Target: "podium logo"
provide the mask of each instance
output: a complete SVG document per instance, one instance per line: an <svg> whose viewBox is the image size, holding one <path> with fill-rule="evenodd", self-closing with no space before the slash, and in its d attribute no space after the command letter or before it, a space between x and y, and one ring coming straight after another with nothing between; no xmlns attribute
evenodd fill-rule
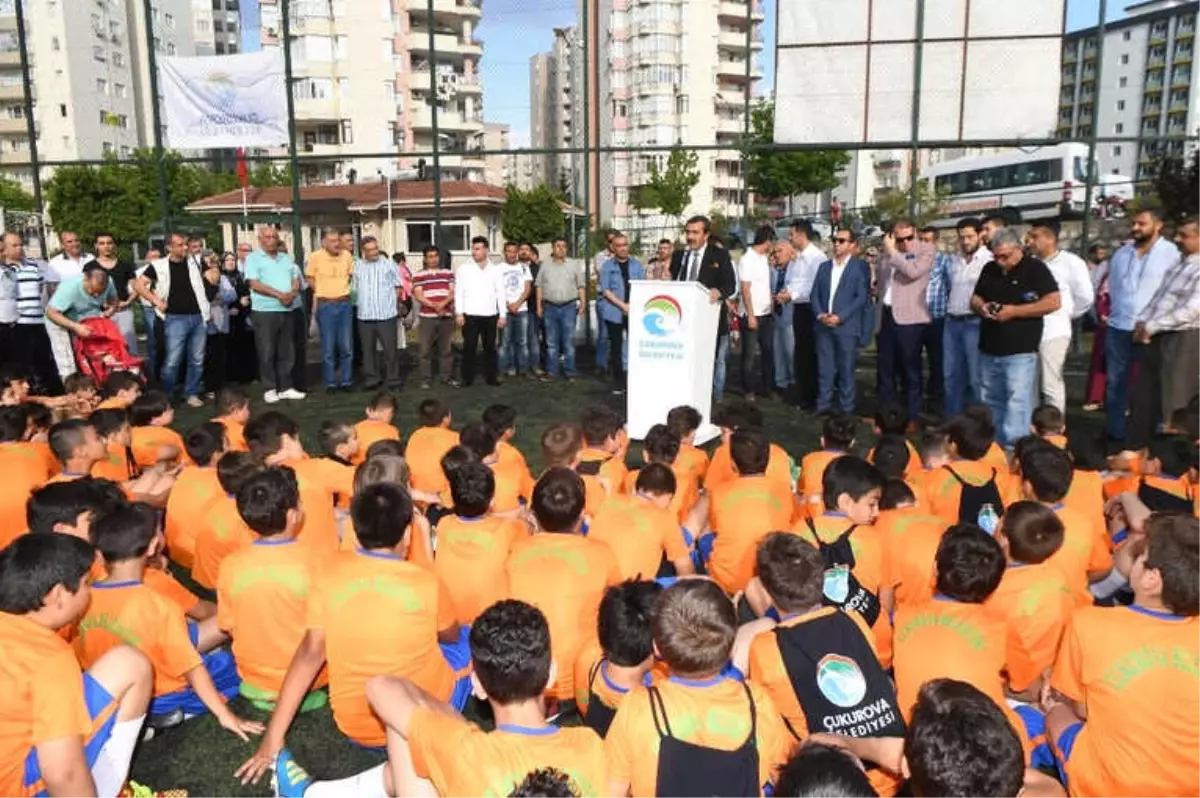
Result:
<svg viewBox="0 0 1200 798"><path fill-rule="evenodd" d="M681 325L682 317L682 311L678 302L672 297L665 295L657 295L648 300L643 307L643 325L647 333L656 337L663 337L671 335L678 331Z"/></svg>

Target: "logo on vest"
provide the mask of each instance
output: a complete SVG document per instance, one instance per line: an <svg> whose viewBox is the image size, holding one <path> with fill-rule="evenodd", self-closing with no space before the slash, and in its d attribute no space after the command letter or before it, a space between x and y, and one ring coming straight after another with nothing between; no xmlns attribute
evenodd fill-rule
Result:
<svg viewBox="0 0 1200 798"><path fill-rule="evenodd" d="M823 594L831 602L838 605L844 604L849 594L849 583L850 569L844 565L837 565L824 572Z"/></svg>
<svg viewBox="0 0 1200 798"><path fill-rule="evenodd" d="M835 654L828 654L819 661L816 672L817 686L824 697L837 706L844 708L856 707L866 697L867 687L866 680L858 665L853 659Z"/></svg>

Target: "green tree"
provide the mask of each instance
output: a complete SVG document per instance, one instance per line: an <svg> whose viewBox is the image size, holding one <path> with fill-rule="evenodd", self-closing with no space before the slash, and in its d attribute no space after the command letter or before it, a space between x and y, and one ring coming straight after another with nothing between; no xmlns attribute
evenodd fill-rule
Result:
<svg viewBox="0 0 1200 798"><path fill-rule="evenodd" d="M291 171L290 164L285 164L278 166L269 161L262 161L250 168L247 175L249 185L255 187L264 187L286 185L291 185Z"/></svg>
<svg viewBox="0 0 1200 798"><path fill-rule="evenodd" d="M544 183L524 192L512 184L507 187L507 198L501 210L501 229L506 239L518 241L543 242L564 234L566 226L564 213L558 195Z"/></svg>
<svg viewBox="0 0 1200 798"><path fill-rule="evenodd" d="M690 203L692 189L699 183L698 154L676 146L670 152L664 169L660 169L656 159L651 159L649 165L649 176L645 185L639 187L632 198L632 205L639 210L657 210L665 216L675 220L676 224L667 226L668 230L678 226L678 220Z"/></svg>
<svg viewBox="0 0 1200 798"><path fill-rule="evenodd" d="M8 179L0 178L0 208L13 211L34 211L34 198L18 183Z"/></svg>
<svg viewBox="0 0 1200 798"><path fill-rule="evenodd" d="M839 174L850 162L849 153L837 150L785 151L774 149L774 102L762 101L751 110L749 133L743 138L742 152L749 190L766 199L787 198L789 216L792 212L791 201L792 195L824 192L837 186L840 181Z"/></svg>
<svg viewBox="0 0 1200 798"><path fill-rule="evenodd" d="M916 214L909 214L910 200L913 196L909 190L889 189L876 197L873 207L864 209L861 218L866 224L881 224L900 218L909 218L919 226L925 225L941 216L948 196L947 192L935 190L927 179L920 179L917 184L915 203L911 203L916 209Z"/></svg>
<svg viewBox="0 0 1200 798"><path fill-rule="evenodd" d="M1177 222L1184 217L1197 214L1200 203L1200 153L1193 152L1187 161L1181 158L1166 158L1159 162L1153 188L1164 217L1169 223Z"/></svg>

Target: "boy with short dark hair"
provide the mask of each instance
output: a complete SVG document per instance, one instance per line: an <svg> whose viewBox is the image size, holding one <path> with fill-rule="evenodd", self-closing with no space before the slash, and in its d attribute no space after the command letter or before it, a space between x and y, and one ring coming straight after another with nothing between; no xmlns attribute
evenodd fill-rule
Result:
<svg viewBox="0 0 1200 798"><path fill-rule="evenodd" d="M116 409L127 410L131 405L141 394L143 387L142 380L134 373L122 370L113 370L105 379L102 391L104 398L97 406L96 410L109 409Z"/></svg>
<svg viewBox="0 0 1200 798"><path fill-rule="evenodd" d="M33 492L45 484L51 474L50 469L39 453L25 441L26 419L24 409L19 406L0 406L0 473L5 474L5 490L0 491L0 549L25 531L24 518L26 504Z"/></svg>
<svg viewBox="0 0 1200 798"><path fill-rule="evenodd" d="M89 415L96 408L99 401L97 384L90 376L81 372L74 372L63 379L64 401L59 412L64 412L69 416L77 417Z"/></svg>
<svg viewBox="0 0 1200 798"><path fill-rule="evenodd" d="M130 406L131 440L131 450L138 466L144 469L152 467L161 462L173 464L185 455L186 447L182 436L168 426L174 421L174 411L166 394L157 390L149 390L138 396Z"/></svg>
<svg viewBox="0 0 1200 798"><path fill-rule="evenodd" d="M319 473L322 482L333 489L335 506L340 510L347 512L353 492L355 466L362 460L359 456L362 451L361 442L357 436L357 427L341 421L327 419L321 423L318 432L318 442L323 454L318 458L314 458L310 467Z"/></svg>
<svg viewBox="0 0 1200 798"><path fill-rule="evenodd" d="M800 474L797 491L801 498L806 515L819 515L822 502L824 473L829 464L841 457L851 453L855 443L857 420L849 416L835 415L824 419L820 441L821 449L809 453L801 459Z"/></svg>
<svg viewBox="0 0 1200 798"><path fill-rule="evenodd" d="M248 451L244 435L244 428L250 417L251 409L249 394L241 388L234 386L226 386L217 391L215 405L217 416L212 420L222 424L225 428L228 451Z"/></svg>
<svg viewBox="0 0 1200 798"><path fill-rule="evenodd" d="M51 482L67 481L89 476L93 467L105 457L105 448L93 425L87 419L75 418L59 422L50 429L49 444L52 452L60 466L60 473L52 478Z"/></svg>
<svg viewBox="0 0 1200 798"><path fill-rule="evenodd" d="M208 503L204 505L197 520L192 522L198 530L195 541L192 577L198 584L210 590L215 590L219 582L223 561L233 553L254 542L255 537L238 512L236 497L244 485L262 469L261 463L248 452L229 452L222 455L213 469L218 480L218 490Z"/></svg>
<svg viewBox="0 0 1200 798"><path fill-rule="evenodd" d="M131 436L131 428L128 421L128 411L120 407L98 408L88 419L105 445L106 457L93 466L91 473L93 477L107 479L117 482L123 482L133 478L141 473L134 462L130 448Z"/></svg>
<svg viewBox="0 0 1200 798"><path fill-rule="evenodd" d="M734 432L743 429L763 430L763 417L761 409L754 405L740 400L731 400L720 404L713 410L712 422L721 428L722 442L714 452L704 480L704 487L711 493L722 484L736 480L739 475L734 467L731 455L730 442ZM792 462L786 451L772 442L769 447L769 457L765 474L771 481L779 484L791 493L795 486L792 470Z"/></svg>
<svg viewBox="0 0 1200 798"><path fill-rule="evenodd" d="M887 479L906 479L910 469L910 444L902 436L890 435L884 435L878 439L874 448L866 460L880 470Z"/></svg>
<svg viewBox="0 0 1200 798"><path fill-rule="evenodd" d="M979 423L983 434L989 442L986 450L981 459L988 463L1001 473L1005 473L1009 466L1009 459L1005 450L996 439L996 430L994 417L990 405L978 403L976 404L969 404L964 408L963 416L973 419Z"/></svg>
<svg viewBox="0 0 1200 798"><path fill-rule="evenodd" d="M635 488L630 494L610 497L601 510L589 523L588 538L605 542L613 549L622 579L654 579L664 561L672 566L676 575L694 574L690 549L676 516L670 508L677 489L674 472L664 464L653 463L635 472Z"/></svg>
<svg viewBox="0 0 1200 798"><path fill-rule="evenodd" d="M222 492L216 466L226 449L226 428L217 421L208 421L188 432L185 444L192 465L185 465L176 479L175 485L167 500L165 518L165 535L170 556L176 562L190 570L195 569L197 540L206 522L205 510ZM204 584L211 589L214 584Z"/></svg>
<svg viewBox="0 0 1200 798"><path fill-rule="evenodd" d="M365 459L367 449L377 440L394 440L399 441L401 437L398 428L393 424L397 403L394 395L388 391L380 391L372 396L365 409L365 419L356 423L354 429L360 448L351 461L357 466Z"/></svg>
<svg viewBox="0 0 1200 798"><path fill-rule="evenodd" d="M418 408L418 416L421 426L411 434L407 445L405 456L411 470L413 489L426 494L436 495L442 493L448 484L440 466L441 457L451 448L459 443L459 434L451 429L452 417L450 410L439 400L430 398L422 401Z"/></svg>
<svg viewBox="0 0 1200 798"><path fill-rule="evenodd" d="M331 552L339 548L338 526L334 511L334 498L339 486L329 482L324 466L307 457L301 444L299 427L294 420L278 411L267 411L252 418L245 428L245 435L250 452L265 466L286 465L295 471L299 485L303 520L298 535L300 541L326 552Z"/></svg>
<svg viewBox="0 0 1200 798"><path fill-rule="evenodd" d="M1069 444L1066 435L1066 423L1064 414L1057 406L1050 404L1044 404L1034 409L1031 420L1031 427L1034 434L1059 448L1066 450Z"/></svg>
<svg viewBox="0 0 1200 798"><path fill-rule="evenodd" d="M579 457L583 444L582 432L577 425L565 423L549 425L543 433L541 440L541 449L546 468L560 467L574 470L575 466L579 463Z"/></svg>
<svg viewBox="0 0 1200 798"><path fill-rule="evenodd" d="M895 403L883 403L877 409L873 417L874 424L873 431L878 441L886 436L896 436L904 440L908 451L908 461L904 474L906 478L920 470L922 466L921 458L916 447L904 437L909 433L911 424L906 409ZM873 450L867 457L868 462L875 463Z"/></svg>
<svg viewBox="0 0 1200 798"><path fill-rule="evenodd" d="M946 427L951 462L929 475L926 481L926 492L932 513L943 518L947 524L964 523L974 524L991 516L984 510L989 504L996 517L1002 516L1005 506L1020 497L1008 472L1007 463L1000 469L985 458L993 441L991 429L985 421L975 416L965 414L951 420Z"/></svg>
<svg viewBox="0 0 1200 798"><path fill-rule="evenodd" d="M695 435L703 421L702 415L694 407L683 405L671 409L668 413L666 421L668 428L678 436L681 442L679 460L679 464L695 481L697 485L704 483L709 465L709 458L706 452L695 445Z"/></svg>
<svg viewBox="0 0 1200 798"><path fill-rule="evenodd" d="M499 515L512 517L520 512L522 499L521 489L523 476L518 472L500 465L497 446L498 442L497 438L488 426L482 423L477 422L466 425L460 433L460 443L470 450L479 458L480 462L491 470L494 476L494 495L492 505L492 511Z"/></svg>
<svg viewBox="0 0 1200 798"><path fill-rule="evenodd" d="M517 411L509 405L501 404L488 405L482 415L482 422L496 436L499 465L502 469L519 477L521 486L521 494L527 501L532 493L534 482L525 457L511 442L516 433Z"/></svg>
<svg viewBox="0 0 1200 798"><path fill-rule="evenodd" d="M581 416L580 425L584 441L584 448L580 454L580 463L576 470L581 474L597 476L604 481L610 494L616 494L622 490L627 472L624 460L628 445L628 438L623 421L615 411L605 405L595 405L584 409Z"/></svg>
<svg viewBox="0 0 1200 798"><path fill-rule="evenodd" d="M675 477L675 489L670 508L680 523L684 523L693 512L697 515L694 525L699 526L708 512L706 498L699 495L699 485L691 475L689 469L680 464L681 444L680 437L666 425L657 424L648 429L642 444L642 460L648 464L662 464L670 468ZM630 496L636 492L635 484L638 478L638 469L628 472L622 492Z"/></svg>
<svg viewBox="0 0 1200 798"><path fill-rule="evenodd" d="M920 506L913 488L902 480L890 479L885 483L879 502L879 513L874 526L883 547L886 566L885 584L891 588L894 606L920 604L932 598L931 578L937 547L947 526L944 520L929 513Z"/></svg>
<svg viewBox="0 0 1200 798"><path fill-rule="evenodd" d="M700 795L743 796L760 794L792 751L793 740L770 696L753 682L745 682L726 670L737 631L737 617L733 605L717 585L706 580L683 580L666 589L657 600L652 618L652 631L655 649L667 665L671 676L654 686L629 693L621 703L605 740L610 795ZM718 724L694 721L718 713L723 720Z"/></svg>

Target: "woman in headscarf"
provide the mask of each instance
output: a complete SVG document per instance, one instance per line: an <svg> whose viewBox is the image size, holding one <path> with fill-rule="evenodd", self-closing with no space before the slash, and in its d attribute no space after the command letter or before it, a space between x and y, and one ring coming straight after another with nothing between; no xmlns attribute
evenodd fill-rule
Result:
<svg viewBox="0 0 1200 798"><path fill-rule="evenodd" d="M235 291L236 301L229 306L229 332L226 365L226 376L229 381L241 384L250 383L257 379L257 358L253 332L251 326L250 299L250 288L244 274L239 270L237 257L232 253L225 253L222 262L222 277L228 281Z"/></svg>

